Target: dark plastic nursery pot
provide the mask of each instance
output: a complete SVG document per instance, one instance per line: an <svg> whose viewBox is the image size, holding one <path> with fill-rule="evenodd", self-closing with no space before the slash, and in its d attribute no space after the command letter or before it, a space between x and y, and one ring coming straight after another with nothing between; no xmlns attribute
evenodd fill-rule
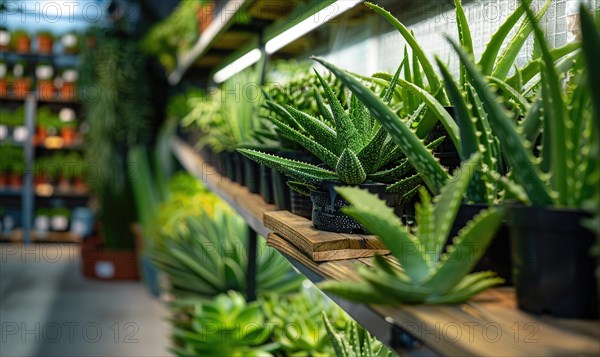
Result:
<svg viewBox="0 0 600 357"><path fill-rule="evenodd" d="M246 184L245 183L245 174L244 165L245 157L235 150L232 154L232 169L233 171L232 180L242 185Z"/></svg>
<svg viewBox="0 0 600 357"><path fill-rule="evenodd" d="M510 232L507 222L503 221L497 230L490 244L484 254L474 268L472 272L488 271L490 270L496 272L501 277L505 279L505 286L513 285L512 276L512 262L510 238ZM486 204L462 204L460 207L450 233L446 245L450 245L453 238L457 236L459 231L478 214L483 210L490 207Z"/></svg>
<svg viewBox="0 0 600 357"><path fill-rule="evenodd" d="M271 204L274 203L273 182L272 173L271 169L263 165L259 165L260 174L259 193L267 203Z"/></svg>
<svg viewBox="0 0 600 357"><path fill-rule="evenodd" d="M515 206L509 210L509 221L513 251L513 274L519 308L538 314L546 313L563 318L587 318L592 319L598 317L598 296L597 281L594 276L595 262L589 251L595 242L593 233L581 225L582 220L590 217L590 213L580 210L572 210L538 207Z"/></svg>
<svg viewBox="0 0 600 357"><path fill-rule="evenodd" d="M342 182L328 181L324 181L319 190L311 190L310 195L312 203L312 217L313 225L319 230L341 233L346 233L367 234L366 229L357 221L343 213L341 208L350 205L341 195L339 195L334 187L343 186ZM393 207L400 202L398 195L388 194L386 192L387 185L380 183L359 184L359 188L363 188L385 200L388 206Z"/></svg>
<svg viewBox="0 0 600 357"><path fill-rule="evenodd" d="M255 193L259 193L260 172L260 168L259 164L252 160L243 156L242 155L242 159L244 174L244 186L246 186L250 192Z"/></svg>
<svg viewBox="0 0 600 357"><path fill-rule="evenodd" d="M286 183L290 180L286 175L282 174L275 170L272 170L273 193L274 201L278 208L288 210L295 214L311 220L312 214L312 203L310 197L298 193L292 190ZM281 157L309 163L318 164L320 161L310 154L302 151L283 150L277 152L276 155Z"/></svg>
<svg viewBox="0 0 600 357"><path fill-rule="evenodd" d="M220 153L221 170L220 173L231 180L235 179L234 178L234 155L232 152L224 151Z"/></svg>

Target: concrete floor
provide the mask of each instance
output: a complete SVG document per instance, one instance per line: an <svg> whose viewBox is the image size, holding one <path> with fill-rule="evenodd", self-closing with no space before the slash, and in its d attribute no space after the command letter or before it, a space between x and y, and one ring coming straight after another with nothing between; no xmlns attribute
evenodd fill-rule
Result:
<svg viewBox="0 0 600 357"><path fill-rule="evenodd" d="M150 357L168 356L169 330L166 307L150 295L144 285L134 282L102 282L84 279L80 272L80 248L76 245L62 245L54 244L25 246L0 243L0 357L67 356L89 357L128 356Z"/></svg>

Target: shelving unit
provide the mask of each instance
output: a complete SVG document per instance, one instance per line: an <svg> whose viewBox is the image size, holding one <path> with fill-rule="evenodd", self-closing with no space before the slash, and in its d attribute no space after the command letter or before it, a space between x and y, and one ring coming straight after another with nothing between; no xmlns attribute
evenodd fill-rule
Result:
<svg viewBox="0 0 600 357"><path fill-rule="evenodd" d="M39 106L60 107L68 107L74 109L80 109L80 103L75 100L53 99L41 98L38 92L33 88L24 99L10 96L0 97L0 101L14 105L23 104L25 108L25 114L24 123L27 128L28 136L24 142L20 143L8 141L1 141L5 144L23 146L26 165L22 189L18 190L10 189L4 189L0 191L0 196L4 203L21 207L21 213L22 229L15 234L26 244L35 241L39 241L33 233L34 209L40 206L48 206L54 203L59 203L65 206L74 207L78 205L85 205L89 200L89 194L80 192L62 192L55 190L49 195L36 193L34 185L34 169L35 159L40 150L81 150L83 146L79 143L61 147L48 147L43 144L34 144L34 139L36 128L36 114ZM78 55L60 53L50 54L0 52L0 58L10 63L15 63L21 60L33 66L40 61L45 61L57 66L70 67L76 66L79 59ZM60 241L62 237L67 243L75 240L65 235L52 235L52 242Z"/></svg>
<svg viewBox="0 0 600 357"><path fill-rule="evenodd" d="M568 320L530 314L517 309L514 288L494 288L463 304L450 306L424 305L390 307L361 305L347 302L335 297L331 297L365 328L391 348L398 349L401 341L408 344L426 346L412 352L419 355L427 354L452 355L489 355L512 356L551 355L596 355L600 349L600 330L595 321ZM246 221L252 229L267 239L268 244L278 250L303 274L315 283L325 280L358 280L355 266L359 264L370 265L372 258L347 259L323 262L316 262L289 243L284 235L274 233L263 224L265 213L276 212L275 207L266 203L257 195L221 176L197 154L193 148L178 138L172 141L173 152L188 172L198 178L212 191L231 205Z"/></svg>
<svg viewBox="0 0 600 357"><path fill-rule="evenodd" d="M260 55L269 57L276 54L278 57L287 58L303 53L305 48L311 42L304 36L346 12L355 8L363 1L355 0L348 0L344 6L337 5L335 0L319 1L315 0L299 3L280 1L258 0L226 0L219 12L215 13L213 21L209 26L199 37L196 43L190 50L179 57L177 66L169 75L169 84L177 85L191 66L202 68L213 74L217 71L236 61L241 59L252 51L260 51ZM314 17L307 32L298 37L282 38L273 43L272 51L265 51L265 45L269 46L269 42L301 22L310 18ZM258 61L255 55L252 61L245 60L242 65L250 65ZM243 15L250 17L242 21L238 21ZM365 9L357 9L358 13Z"/></svg>

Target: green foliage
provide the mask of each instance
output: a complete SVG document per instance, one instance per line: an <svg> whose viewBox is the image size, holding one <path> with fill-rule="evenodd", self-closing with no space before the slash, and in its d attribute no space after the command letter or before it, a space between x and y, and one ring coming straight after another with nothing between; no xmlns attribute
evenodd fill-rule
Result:
<svg viewBox="0 0 600 357"><path fill-rule="evenodd" d="M365 303L384 304L409 304L422 303L433 304L461 302L482 291L503 281L491 272L469 273L486 250L503 217L503 208L495 208L482 211L453 238L453 243L444 250L449 233L476 166L482 158L477 154L461 166L460 170L442 189L439 195L430 204L430 197L425 188L421 190L421 203L416 206L417 226L410 228L403 225L400 220L385 203L366 191L355 188L338 188L338 192L351 203L351 207L345 208L344 212L357 220L371 232L379 237L402 266L402 271L396 268L383 258L379 257L375 258L375 270L359 266L359 274L365 280L361 283L353 282L326 282L321 284L322 289L348 299Z"/></svg>
<svg viewBox="0 0 600 357"><path fill-rule="evenodd" d="M529 7L525 6L526 14L541 52L541 88L539 92L542 118L541 123L543 130L542 140L543 144L540 160L536 160L531 152L532 143L528 142L523 135L524 131L507 112L503 103L496 94L489 92L489 82L476 67L459 45L451 41L458 54L470 78L470 83L479 97L493 133L497 137L509 165L514 168L510 175L521 186L531 203L537 205L554 205L566 207L580 207L585 199L598 190L590 185L590 175L594 175L598 168L597 160L590 154L590 148L596 140L591 134L595 125L590 112L582 109L588 106L590 100L580 84L583 79L578 66L573 67L570 89L565 92L562 86L561 72L555 63L555 59L540 28L536 17ZM530 121L531 115L524 122Z"/></svg>
<svg viewBox="0 0 600 357"><path fill-rule="evenodd" d="M348 321L345 330L340 334L331 324L326 314L324 312L322 316L328 335L334 347L335 353L337 357L388 357L393 356L391 352L377 340L372 337L369 333L362 328L354 321Z"/></svg>
<svg viewBox="0 0 600 357"><path fill-rule="evenodd" d="M137 44L129 41L105 38L101 40L98 49L85 53L81 71L82 87L92 87L97 89L98 96L84 102L85 114L89 127L86 156L88 161L97 167L101 175L90 183L100 201L99 219L102 224L105 243L108 248L127 249L133 248L133 238L130 232L131 223L136 219L134 203L128 177L129 165L127 161L129 149L147 142L148 121L151 113L146 80L144 76L144 57L137 48Z"/></svg>
<svg viewBox="0 0 600 357"><path fill-rule="evenodd" d="M24 171L25 162L23 148L11 145L0 145L0 174L8 174L10 173L19 175L23 173Z"/></svg>
<svg viewBox="0 0 600 357"><path fill-rule="evenodd" d="M13 110L2 108L0 108L0 125L5 125L9 127L23 126L25 122L24 109L23 107L19 107L17 110Z"/></svg>
<svg viewBox="0 0 600 357"><path fill-rule="evenodd" d="M197 302L192 305L189 322L176 324L172 334L178 346L172 348L172 352L179 356L185 357L192 356L226 356L239 357L252 356L257 357L272 356L271 352L279 346L275 344L265 344L271 335L271 330L267 324L259 302L247 303L243 296L236 292L231 291L226 294L221 294L211 301Z"/></svg>
<svg viewBox="0 0 600 357"><path fill-rule="evenodd" d="M177 56L182 53L190 49L198 37L197 13L203 1L182 1L169 17L155 24L148 32L141 42L142 49L148 54L155 56L167 71L173 70L177 64Z"/></svg>
<svg viewBox="0 0 600 357"><path fill-rule="evenodd" d="M222 208L222 203L208 212L204 211L194 216L186 215L187 210L171 211L174 217L179 223L173 231L163 231L161 240L156 244L156 248L152 255L157 267L169 276L173 293L180 297L192 297L211 298L218 294L233 290L246 293L246 280L247 256L246 251L248 236L248 230L242 218L230 211ZM286 293L296 291L302 282L303 278L291 270L288 262L271 248L270 249L262 238L259 242L259 254L257 262L257 289L258 293L269 292ZM176 200L178 194L172 194Z"/></svg>
<svg viewBox="0 0 600 357"><path fill-rule="evenodd" d="M386 103L368 88L364 86L361 82L332 64L320 59L315 59L334 73L352 92L361 103L362 108L367 109L377 121L389 134L392 141L395 142L411 164L419 174L429 189L434 192L438 192L448 178L448 174L433 155L431 151L431 147L427 147L423 141L419 139L412 129L388 107ZM365 138L368 144L373 137L369 138ZM388 153L379 151L380 156ZM372 131L366 130L369 135Z"/></svg>
<svg viewBox="0 0 600 357"><path fill-rule="evenodd" d="M321 318L322 313L334 321L334 325L339 329L344 327L349 318L342 310L330 301L315 288L303 290L297 294L282 297L275 295L270 295L263 306L268 320L274 327L273 341L279 344L281 352L286 356L301 356L322 357L331 356L333 352L331 341L327 338L327 333Z"/></svg>

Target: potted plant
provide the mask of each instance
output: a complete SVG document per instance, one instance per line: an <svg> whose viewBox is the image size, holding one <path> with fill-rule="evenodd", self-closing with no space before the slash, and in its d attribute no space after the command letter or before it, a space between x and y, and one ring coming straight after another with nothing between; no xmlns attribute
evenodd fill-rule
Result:
<svg viewBox="0 0 600 357"><path fill-rule="evenodd" d="M515 169L511 175L529 200L530 206L515 206L510 208L509 219L513 243L514 275L519 307L528 311L549 313L557 316L579 318L593 318L598 316L596 280L594 276L595 263L588 253L594 241L594 234L581 224L592 215L586 208L589 203L597 208L598 202L589 201L590 197L599 198L597 182L598 172L597 158L598 142L598 108L587 86L597 93L598 73L590 67L575 69L568 86L564 92L551 51L532 11L526 6L526 13L534 28L534 34L542 55L541 86L540 95L542 99L544 132L542 138L543 147L538 160L531 153L530 145L516 129L514 122L495 95L490 95L487 81L473 64L466 53L456 43L452 43L464 64L472 85L479 94L492 127L500 141L508 164ZM598 43L599 35L587 10L582 8L583 50L588 61L594 61L600 49ZM594 104L594 112L583 109Z"/></svg>
<svg viewBox="0 0 600 357"><path fill-rule="evenodd" d="M63 51L67 54L75 54L79 52L80 48L80 39L76 32L69 32L62 35L60 41L63 48Z"/></svg>
<svg viewBox="0 0 600 357"><path fill-rule="evenodd" d="M60 91L60 98L64 101L73 101L75 98L76 89L76 85L78 78L79 74L77 70L73 68L69 68L62 71L62 85Z"/></svg>
<svg viewBox="0 0 600 357"><path fill-rule="evenodd" d="M12 48L18 53L22 53L25 54L30 53L31 44L31 40L29 35L27 31L23 30L17 30L12 33L11 39L13 42Z"/></svg>
<svg viewBox="0 0 600 357"><path fill-rule="evenodd" d="M46 107L42 107L38 109L36 116L36 132L34 140L34 145L43 145L45 140L52 131L52 129L56 123L56 119L52 112L50 108Z"/></svg>
<svg viewBox="0 0 600 357"><path fill-rule="evenodd" d="M27 65L25 61L21 60L14 65L13 70L13 85L14 97L18 99L24 98L31 90L31 79L28 74L27 69Z"/></svg>
<svg viewBox="0 0 600 357"><path fill-rule="evenodd" d="M44 100L52 100L56 98L56 91L54 83L54 69L51 63L45 62L40 62L36 67L36 77L38 84L38 89L37 87L39 97Z"/></svg>
<svg viewBox="0 0 600 357"><path fill-rule="evenodd" d="M9 85L8 78L8 68L6 60L0 59L0 98L3 98L8 96Z"/></svg>
<svg viewBox="0 0 600 357"><path fill-rule="evenodd" d="M365 105L354 96L350 100L348 111L344 108L327 82L316 72L321 85L325 91L329 106L322 104L321 115L334 126L329 126L322 121L288 106L283 107L271 101L272 108L279 113L279 118L272 118L273 124L277 126L283 135L301 145L324 163L323 167L295 161L249 149L237 149L244 155L264 165L277 169L296 180L290 184L295 189L310 195L313 205L313 223L317 229L338 232L364 232L364 228L356 221L350 219L339 210L348 204L342 197L336 194L335 188L342 185L359 185L385 198L390 206L397 207L413 195L421 181L418 175L409 175L413 168L382 127L375 126ZM436 140L429 147L434 147L442 140Z"/></svg>
<svg viewBox="0 0 600 357"><path fill-rule="evenodd" d="M56 232L64 232L68 231L71 213L69 209L62 207L58 207L60 208L55 208L51 210L50 215L50 230Z"/></svg>
<svg viewBox="0 0 600 357"><path fill-rule="evenodd" d="M34 229L37 236L43 238L47 237L48 232L50 229L50 223L51 219L50 218L52 214L52 209L46 208L39 208L35 210Z"/></svg>
<svg viewBox="0 0 600 357"><path fill-rule="evenodd" d="M20 107L19 109L5 112L5 117L0 120L0 123L7 127L8 131L12 137L13 142L21 143L25 142L29 136L29 132L28 128L24 124L25 119L24 116L24 108Z"/></svg>
<svg viewBox="0 0 600 357"><path fill-rule="evenodd" d="M8 51L10 48L11 40L11 36L10 32L6 27L2 26L0 26L0 51Z"/></svg>
<svg viewBox="0 0 600 357"><path fill-rule="evenodd" d="M38 46L37 50L39 54L50 55L53 53L54 36L53 35L50 31L40 31L37 35Z"/></svg>
<svg viewBox="0 0 600 357"><path fill-rule="evenodd" d="M348 215L358 220L382 240L403 268L399 268L379 256L375 257L373 269L359 264L358 272L363 281L330 281L319 284L323 290L353 301L370 304L453 304L462 302L484 290L502 283L503 279L488 271L469 274L490 243L495 230L499 227L504 214L505 208L491 208L480 212L454 237L452 246L446 247L446 242L463 197L467 190L474 171L468 168L481 164L480 154L476 154L463 164L461 169L441 190L440 195L431 202L431 197L425 188L420 189L421 200L416 209L417 226L409 227L404 224L383 201L367 191L350 187L338 188L338 192L350 202L351 206L343 209Z"/></svg>
<svg viewBox="0 0 600 357"><path fill-rule="evenodd" d="M60 127L60 134L62 138L64 141L64 145L66 146L70 146L74 144L76 140L77 136L78 124L76 121L69 121L65 122L61 122Z"/></svg>

